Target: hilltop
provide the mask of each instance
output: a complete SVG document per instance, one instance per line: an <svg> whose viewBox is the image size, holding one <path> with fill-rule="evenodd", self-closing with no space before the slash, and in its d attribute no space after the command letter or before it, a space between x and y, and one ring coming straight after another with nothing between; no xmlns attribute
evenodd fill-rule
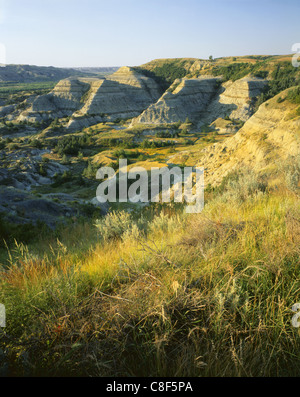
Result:
<svg viewBox="0 0 300 397"><path fill-rule="evenodd" d="M268 72L262 74L265 76L270 75L278 65L287 64L291 64L292 55L276 56L252 56L232 57L218 58L210 60L205 60L192 58L159 59L148 62L136 68L146 74L157 79L163 86L167 88L178 78L183 78L196 77L200 75L223 75L226 80L230 78L241 78L253 72L255 73Z"/></svg>

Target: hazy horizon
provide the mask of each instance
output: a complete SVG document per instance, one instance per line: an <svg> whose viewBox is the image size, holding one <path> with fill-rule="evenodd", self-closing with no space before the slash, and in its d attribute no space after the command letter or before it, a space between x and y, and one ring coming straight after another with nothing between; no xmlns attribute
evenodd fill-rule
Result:
<svg viewBox="0 0 300 397"><path fill-rule="evenodd" d="M79 65L71 66L57 66L52 64L46 65L35 64L23 63L8 63L4 66L19 66L17 65L26 66L49 67L61 68L68 69L80 69L89 68L93 69L100 68L106 69L104 68L119 68L125 66L133 67L134 66L138 66L142 64L134 64L130 65L125 64L115 65L105 65L107 66L100 65L96 65L92 66L88 65L77 66ZM232 54L231 56L227 56L228 58L232 57L263 56L291 56L294 54L285 54L281 53L283 54L254 54L240 55ZM195 57L179 57L175 58L160 58L150 59L147 61L142 63L145 64L152 61L158 59L192 59ZM217 58L215 56L214 60L215 59L227 58L222 56ZM198 58L196 59L204 60L208 60L208 58Z"/></svg>
<svg viewBox="0 0 300 397"><path fill-rule="evenodd" d="M262 55L286 55L291 53L292 44L300 41L297 18L300 14L300 2L295 0L280 1L276 0L211 0L154 0L143 2L136 0L115 0L105 1L88 0L84 2L77 0L45 0L41 2L34 0L23 1L19 0L0 0L0 16L1 44L6 48L6 64L16 64L73 68L82 67L114 67L126 65L131 66L139 65L160 58L193 58L208 59L211 54L215 58L231 56Z"/></svg>

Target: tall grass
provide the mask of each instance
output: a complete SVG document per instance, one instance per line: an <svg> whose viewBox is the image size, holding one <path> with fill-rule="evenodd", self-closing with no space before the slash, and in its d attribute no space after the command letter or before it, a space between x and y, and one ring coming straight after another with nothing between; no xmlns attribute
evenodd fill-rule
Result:
<svg viewBox="0 0 300 397"><path fill-rule="evenodd" d="M300 334L291 324L292 314L291 307L300 300L299 262L300 240L300 219L299 196L284 186L271 192L246 173L229 180L209 201L203 213L196 215L187 215L182 211L169 207L158 213L149 208L142 216L115 213L94 225L80 225L61 240L44 242L42 247L31 250L18 244L10 250L9 266L2 268L0 284L0 302L5 304L7 311L7 328L0 331L0 367L5 375L63 375L115 376L298 376L300 369Z"/></svg>

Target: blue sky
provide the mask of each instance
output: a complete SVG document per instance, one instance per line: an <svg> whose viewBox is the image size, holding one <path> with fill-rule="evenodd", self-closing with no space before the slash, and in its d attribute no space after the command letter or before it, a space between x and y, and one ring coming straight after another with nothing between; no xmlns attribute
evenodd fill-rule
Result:
<svg viewBox="0 0 300 397"><path fill-rule="evenodd" d="M7 63L16 63L66 67L79 66L105 66L138 65L157 58L192 57L198 58L259 54L289 54L294 43L300 42L300 0L104 0L0 0L0 43L6 46Z"/></svg>

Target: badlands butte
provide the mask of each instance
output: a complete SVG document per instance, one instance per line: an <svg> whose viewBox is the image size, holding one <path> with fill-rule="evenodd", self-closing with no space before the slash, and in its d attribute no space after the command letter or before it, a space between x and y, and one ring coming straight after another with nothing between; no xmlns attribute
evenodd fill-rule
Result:
<svg viewBox="0 0 300 397"><path fill-rule="evenodd" d="M102 165L111 165L117 169L119 159L127 157L131 165L140 165L149 169L155 166L204 166L207 186L214 188L221 184L224 177L244 167L250 168L259 175L275 176L281 161L296 161L299 156L300 109L299 98L300 68L294 68L291 63L291 56L251 56L224 58L210 60L188 59L159 59L137 67L126 67L107 69L46 69L28 66L7 66L0 69L0 137L0 213L8 224L37 224L41 222L53 228L64 219L90 215L97 211L107 213L108 207L99 207L95 198L95 172Z"/></svg>

